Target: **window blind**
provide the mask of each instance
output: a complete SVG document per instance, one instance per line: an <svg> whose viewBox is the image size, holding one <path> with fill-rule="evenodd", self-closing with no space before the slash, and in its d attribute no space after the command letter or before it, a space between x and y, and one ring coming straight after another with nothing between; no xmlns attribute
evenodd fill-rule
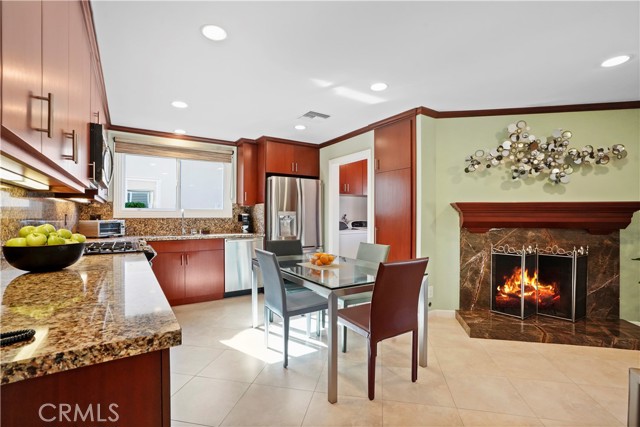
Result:
<svg viewBox="0 0 640 427"><path fill-rule="evenodd" d="M163 145L127 139L118 137L114 137L115 147L115 153L121 153L174 158L192 160L196 160L228 163L232 163L233 150L216 149L206 150L182 147L171 145Z"/></svg>

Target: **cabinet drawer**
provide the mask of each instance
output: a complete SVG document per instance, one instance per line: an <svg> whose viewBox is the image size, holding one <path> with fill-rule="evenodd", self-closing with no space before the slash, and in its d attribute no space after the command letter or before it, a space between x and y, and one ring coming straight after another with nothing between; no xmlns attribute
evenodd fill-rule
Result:
<svg viewBox="0 0 640 427"><path fill-rule="evenodd" d="M216 250L224 250L224 239L220 238L215 238L213 239L204 239L182 240L152 241L148 243L158 252L182 252L193 251Z"/></svg>

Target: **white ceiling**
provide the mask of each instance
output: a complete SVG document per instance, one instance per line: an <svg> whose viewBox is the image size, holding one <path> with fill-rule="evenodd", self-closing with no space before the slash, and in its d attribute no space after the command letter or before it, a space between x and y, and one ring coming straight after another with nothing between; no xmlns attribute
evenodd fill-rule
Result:
<svg viewBox="0 0 640 427"><path fill-rule="evenodd" d="M190 135L234 141L240 138L257 138L264 135L316 143L321 143L390 116L422 105L440 111L543 106L640 100L640 1L536 2L461 2L445 1L381 2L376 1L334 2L105 1L91 1L105 79L112 124L168 132L181 128ZM227 30L228 38L220 43L204 39L199 30L205 24L216 24ZM600 68L601 61L619 54L631 54L631 60L617 68ZM330 115L330 119L298 119L310 110ZM385 92L371 92L368 86L381 80L390 86ZM170 106L173 100L185 100L190 106L182 111ZM308 126L303 132L293 129L298 122Z"/></svg>

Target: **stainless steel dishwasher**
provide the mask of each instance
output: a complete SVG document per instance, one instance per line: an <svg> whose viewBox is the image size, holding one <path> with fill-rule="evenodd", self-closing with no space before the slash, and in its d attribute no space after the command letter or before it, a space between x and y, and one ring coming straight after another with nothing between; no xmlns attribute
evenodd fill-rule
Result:
<svg viewBox="0 0 640 427"><path fill-rule="evenodd" d="M246 294L250 294L251 290L252 260L255 256L255 248L263 249L263 238L229 238L225 240L225 291L224 296L228 297ZM262 287L262 279L260 274L259 277L258 286Z"/></svg>

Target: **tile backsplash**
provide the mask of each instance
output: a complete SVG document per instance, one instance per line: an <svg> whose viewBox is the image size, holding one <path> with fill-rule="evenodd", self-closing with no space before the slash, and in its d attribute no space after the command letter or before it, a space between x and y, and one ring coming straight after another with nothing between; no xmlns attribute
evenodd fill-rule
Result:
<svg viewBox="0 0 640 427"><path fill-rule="evenodd" d="M126 218L126 234L131 236L170 235L181 235L182 222L180 218ZM239 214L255 210L259 214L260 209L250 209L244 208L234 203L231 218L184 218L184 226L188 234L193 230L198 230L208 229L211 234L220 233L242 233L241 224L237 219ZM111 202L103 204L94 203L80 207L80 220L88 220L97 217L101 219L113 219L113 207ZM256 219L253 214L254 228L254 232L259 233L256 226L256 222L263 222Z"/></svg>
<svg viewBox="0 0 640 427"><path fill-rule="evenodd" d="M20 228L26 225L42 223L50 223L57 228L67 228L75 232L79 215L79 210L76 203L61 199L54 199L52 193L40 192L32 192L19 187L4 184L0 184L0 198L1 220L0 239L3 243L12 238L17 236Z"/></svg>

